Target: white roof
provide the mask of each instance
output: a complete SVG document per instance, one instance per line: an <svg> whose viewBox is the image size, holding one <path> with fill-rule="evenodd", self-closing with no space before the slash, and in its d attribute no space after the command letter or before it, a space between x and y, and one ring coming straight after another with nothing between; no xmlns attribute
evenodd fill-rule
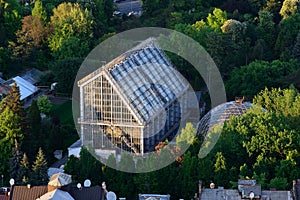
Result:
<svg viewBox="0 0 300 200"><path fill-rule="evenodd" d="M64 169L60 168L59 168L52 167L48 168L48 177L51 177L55 174L59 173L63 173L64 171Z"/></svg>
<svg viewBox="0 0 300 200"><path fill-rule="evenodd" d="M54 190L43 195L39 198L35 200L74 200L74 198L67 192L57 189Z"/></svg>
<svg viewBox="0 0 300 200"><path fill-rule="evenodd" d="M22 78L18 76L14 77L13 79L16 83L20 90L21 97L20 100L22 100L33 94L37 91L38 91L38 88L33 85L29 82ZM12 84L14 83L10 84L10 86L14 85Z"/></svg>

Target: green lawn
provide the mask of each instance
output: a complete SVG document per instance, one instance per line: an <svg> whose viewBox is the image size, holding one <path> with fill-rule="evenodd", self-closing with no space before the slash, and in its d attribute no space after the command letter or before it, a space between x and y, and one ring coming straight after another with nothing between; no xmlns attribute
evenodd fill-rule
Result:
<svg viewBox="0 0 300 200"><path fill-rule="evenodd" d="M52 104L51 113L52 116L57 115L59 118L61 122L62 128L66 131L62 131L64 132L64 150L77 140L79 139L78 133L76 132L73 119L72 106L72 101L70 100L67 101L61 104Z"/></svg>
<svg viewBox="0 0 300 200"><path fill-rule="evenodd" d="M52 116L56 115L58 116L60 120L62 125L70 125L74 124L72 110L72 101L70 100L67 101L61 104L52 104L51 113Z"/></svg>

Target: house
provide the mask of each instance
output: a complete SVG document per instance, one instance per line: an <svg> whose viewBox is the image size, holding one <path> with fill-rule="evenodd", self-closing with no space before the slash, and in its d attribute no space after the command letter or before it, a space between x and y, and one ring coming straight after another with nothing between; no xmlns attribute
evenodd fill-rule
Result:
<svg viewBox="0 0 300 200"><path fill-rule="evenodd" d="M72 180L70 175L63 173L59 173L52 176L47 186L29 186L31 185L23 186L19 186L13 185L11 188L10 194L6 196L4 195L0 196L0 199L7 200L46 200L50 199L57 200L104 200L105 193L101 186L95 186L91 187L90 181L85 181L90 184L85 183L83 188L80 183L76 187L71 184Z"/></svg>
<svg viewBox="0 0 300 200"><path fill-rule="evenodd" d="M82 143L80 139L78 140L69 147L68 148L68 157L70 157L72 155L78 158L80 157L80 153L82 145Z"/></svg>
<svg viewBox="0 0 300 200"><path fill-rule="evenodd" d="M32 69L29 69L23 73L19 75L19 76L33 85L35 85L41 81L41 78L44 73L41 71L35 68L30 68Z"/></svg>
<svg viewBox="0 0 300 200"><path fill-rule="evenodd" d="M34 95L38 92L39 89L35 86L26 80L20 77L21 76L17 76L5 82L5 84L11 87L15 82L19 88L21 96L20 99L21 101L25 101L30 97Z"/></svg>
<svg viewBox="0 0 300 200"><path fill-rule="evenodd" d="M83 145L93 147L97 155L115 153L119 154L125 150L140 155L153 151L155 147L158 143L167 139L171 142L178 130L180 122L188 114L187 103L189 83L174 69L172 64L153 38L149 38L134 48L126 52L102 67L78 81L78 86L80 90L80 117L78 121L80 125L81 134L81 138Z"/></svg>

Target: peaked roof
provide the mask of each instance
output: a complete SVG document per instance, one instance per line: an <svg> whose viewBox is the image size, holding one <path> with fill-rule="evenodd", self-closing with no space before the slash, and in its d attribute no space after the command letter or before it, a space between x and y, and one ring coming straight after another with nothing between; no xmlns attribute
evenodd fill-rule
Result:
<svg viewBox="0 0 300 200"><path fill-rule="evenodd" d="M9 200L9 196L5 195L0 195L0 200Z"/></svg>
<svg viewBox="0 0 300 200"><path fill-rule="evenodd" d="M17 76L13 78L13 81L15 81L20 90L20 94L21 94L20 100L22 100L33 94L37 91L38 91L38 88L33 85L29 82L19 76ZM9 85L11 86L14 84L12 83Z"/></svg>
<svg viewBox="0 0 300 200"><path fill-rule="evenodd" d="M24 73L19 76L32 84L36 84L36 83L40 82L41 78L41 77L44 73L41 71L35 68L32 68L28 70Z"/></svg>
<svg viewBox="0 0 300 200"><path fill-rule="evenodd" d="M13 185L12 190L10 193L10 200L34 200L38 198L44 194L47 193L48 189L47 186L34 186L29 188L26 186L14 186Z"/></svg>
<svg viewBox="0 0 300 200"><path fill-rule="evenodd" d="M36 199L38 200L74 200L74 198L67 192L57 189L54 190L43 195L39 198Z"/></svg>
<svg viewBox="0 0 300 200"><path fill-rule="evenodd" d="M63 173L59 172L59 173L52 175L52 178L51 176L49 183L48 181L48 185L55 186L64 186L70 184L72 182L71 175L70 175Z"/></svg>
<svg viewBox="0 0 300 200"><path fill-rule="evenodd" d="M104 75L110 82L114 89L131 109L136 119L140 123L146 123L149 119L171 103L175 101L176 99L182 92L187 90L189 85L173 67L170 61L159 47L154 38L149 38L134 48L124 53L107 64L103 67L95 71L82 79L78 82L79 86L83 86L89 83L91 79Z"/></svg>

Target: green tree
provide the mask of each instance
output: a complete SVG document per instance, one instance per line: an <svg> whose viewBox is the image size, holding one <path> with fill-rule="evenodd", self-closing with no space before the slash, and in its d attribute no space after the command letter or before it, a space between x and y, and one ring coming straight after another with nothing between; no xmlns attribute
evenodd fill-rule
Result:
<svg viewBox="0 0 300 200"><path fill-rule="evenodd" d="M53 72L55 81L58 82L56 89L56 91L62 93L67 94L71 94L72 92L73 87L76 75L81 64L83 60L82 58L67 58L69 59L59 60L52 63L51 62L50 68Z"/></svg>
<svg viewBox="0 0 300 200"><path fill-rule="evenodd" d="M44 156L44 154L41 148L39 148L39 150L36 156L36 160L34 162L32 166L32 171L31 180L32 184L37 185L43 185L47 184L49 180L47 172L48 171L47 162Z"/></svg>
<svg viewBox="0 0 300 200"><path fill-rule="evenodd" d="M23 154L18 145L18 143L15 139L15 145L12 149L12 157L11 157L9 162L10 166L10 177L15 179L15 180L18 184L20 181L20 180L16 178L18 178L19 170L20 172L20 167L22 160Z"/></svg>
<svg viewBox="0 0 300 200"><path fill-rule="evenodd" d="M222 11L221 9L217 8L214 9L212 15L210 12L208 15L207 20L207 24L212 28L215 30L220 30L221 26L224 24L227 19L227 16L226 11Z"/></svg>
<svg viewBox="0 0 300 200"><path fill-rule="evenodd" d="M112 153L108 158L106 162L106 164L104 172L104 179L107 185L110 189L112 191L119 191L118 174L119 172L117 170L117 162L115 157Z"/></svg>
<svg viewBox="0 0 300 200"><path fill-rule="evenodd" d="M193 157L190 152L186 152L188 153L183 157L182 164L179 171L179 176L181 176L181 183L180 181L181 188L186 188L180 193L182 194L182 198L186 199L190 199L194 197L195 191L197 191L197 188L198 170L199 172L197 159L194 155Z"/></svg>
<svg viewBox="0 0 300 200"><path fill-rule="evenodd" d="M296 42L293 49L293 57L297 59L299 64L300 62L300 30L299 30L296 40Z"/></svg>
<svg viewBox="0 0 300 200"><path fill-rule="evenodd" d="M90 179L92 183L96 184L101 182L103 176L102 173L102 165L99 160L98 160L84 147L82 147L80 152L80 156L78 164L78 170L76 173L79 182L83 182L86 179Z"/></svg>
<svg viewBox="0 0 300 200"><path fill-rule="evenodd" d="M19 3L19 2L12 0L1 0L0 3L0 46L6 46L7 42L15 39L15 35L14 33L20 28L21 22L21 17L20 15L21 11L21 7Z"/></svg>
<svg viewBox="0 0 300 200"><path fill-rule="evenodd" d="M44 136L43 138L42 136L41 127L41 119L40 112L37 105L37 101L36 100L32 100L31 105L29 108L28 115L28 125L29 125L28 129L28 133L25 135L23 148L26 153L27 151L27 154L30 160L34 159L39 148L42 147L44 148L45 140Z"/></svg>
<svg viewBox="0 0 300 200"><path fill-rule="evenodd" d="M273 20L273 14L268 11L261 11L257 14L259 14L259 22L257 27L258 37L258 38L263 40L266 42L267 46L267 50L271 51L272 50L274 49L275 42L274 44L275 38L275 24ZM269 58L270 59L273 57Z"/></svg>
<svg viewBox="0 0 300 200"><path fill-rule="evenodd" d="M269 188L276 188L278 190L286 190L288 183L287 184L287 179L285 178L275 177L275 178L270 180Z"/></svg>
<svg viewBox="0 0 300 200"><path fill-rule="evenodd" d="M217 152L216 157L216 162L214 166L215 168L215 172L221 171L222 170L226 170L225 158L224 157L222 153L223 152Z"/></svg>
<svg viewBox="0 0 300 200"><path fill-rule="evenodd" d="M4 105L3 109L4 108L8 107L13 113L19 117L19 121L20 119L23 124L25 119L24 114L24 109L20 99L21 97L20 91L18 86L17 85L15 81L14 83L11 88L11 89L8 94L3 100L2 102ZM1 110L1 107L0 108Z"/></svg>
<svg viewBox="0 0 300 200"><path fill-rule="evenodd" d="M43 7L42 1L41 0L37 0L34 2L34 6L32 10L32 16L36 16L42 20L44 22L48 21L47 20L47 14Z"/></svg>
<svg viewBox="0 0 300 200"><path fill-rule="evenodd" d="M60 58L59 54L55 53L61 49L64 44L70 37L74 37L85 43L87 42L89 44L93 35L93 18L91 12L86 9L84 10L80 8L79 4L75 3L76 4L68 3L63 3L53 10L53 16L51 16L50 24L53 28L53 32L49 39L49 47L53 54L56 58ZM76 51L73 49L74 56L76 55ZM85 56L84 54L80 56ZM65 52L60 52L63 53Z"/></svg>
<svg viewBox="0 0 300 200"><path fill-rule="evenodd" d="M20 168L17 175L16 181L18 181L15 183L22 185L26 185L28 183L30 174L30 168L28 159L26 155L26 152L25 154L24 152L23 157L20 163Z"/></svg>
<svg viewBox="0 0 300 200"><path fill-rule="evenodd" d="M20 120L18 116L13 113L14 112L7 107L6 107L0 115L0 150L1 148L0 163L3 163L0 167L0 171L5 174L7 169L8 171L8 163L10 157L11 159L12 155L12 149L14 146L16 140L19 144L22 140L23 136L21 129Z"/></svg>
<svg viewBox="0 0 300 200"><path fill-rule="evenodd" d="M41 113L46 114L48 115L50 112L52 106L51 102L47 96L45 95L41 95L43 96L38 97L37 101L38 109L39 109Z"/></svg>
<svg viewBox="0 0 300 200"><path fill-rule="evenodd" d="M247 97L251 98L260 91L267 87L267 88L284 86L282 82L283 78L295 72L297 68L297 63L293 60L288 62L284 62L277 60L271 62L261 61L257 61L251 62L248 66L244 66L237 68L232 71L230 79L226 83L226 88L229 99L233 99L234 97L243 95Z"/></svg>
<svg viewBox="0 0 300 200"><path fill-rule="evenodd" d="M275 48L277 55L281 57L281 59L286 60L290 59L292 57L292 53L293 49L300 27L300 14L295 14L291 16L285 19L284 19L280 22L278 27L279 31L276 41Z"/></svg>
<svg viewBox="0 0 300 200"><path fill-rule="evenodd" d="M283 4L280 11L280 15L285 19L296 13L299 13L300 9L300 1L298 0L284 0Z"/></svg>
<svg viewBox="0 0 300 200"><path fill-rule="evenodd" d="M185 128L183 128L180 135L176 137L176 144L182 149L184 149L188 147L188 146L193 144L196 140L196 128L191 124L193 123L187 123Z"/></svg>

